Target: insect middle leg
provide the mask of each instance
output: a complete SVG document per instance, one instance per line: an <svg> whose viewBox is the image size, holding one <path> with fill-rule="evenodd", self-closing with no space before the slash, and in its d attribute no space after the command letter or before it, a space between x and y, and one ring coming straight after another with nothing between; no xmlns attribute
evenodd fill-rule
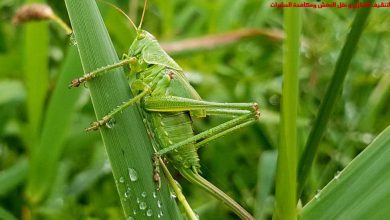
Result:
<svg viewBox="0 0 390 220"><path fill-rule="evenodd" d="M148 84L144 81L140 80L139 79L133 82L131 86L136 88L137 90L141 91L140 93L131 99L121 105L118 106L114 109L108 114L106 115L101 119L95 122L91 123L91 126L85 130L88 131L96 130L100 127L107 124L113 117L117 113L121 112L128 107L133 105L137 102L139 101L146 96L154 92L157 88L159 86L163 87L169 84L170 78L169 76L164 74L160 74L162 70L159 66L158 68L147 70L151 71L151 75L153 79Z"/></svg>
<svg viewBox="0 0 390 220"><path fill-rule="evenodd" d="M256 121L260 115L257 103L222 103L210 102L199 100L195 100L179 97L172 97L151 97L145 100L144 106L146 110L151 111L169 112L184 111L188 111L202 109L206 111L206 114L210 113L213 115L222 115L237 116L237 117L222 124L198 134L192 137L163 149L162 149L155 154L162 155L172 151L188 144L199 141L196 145L199 147L210 141L246 126Z"/></svg>

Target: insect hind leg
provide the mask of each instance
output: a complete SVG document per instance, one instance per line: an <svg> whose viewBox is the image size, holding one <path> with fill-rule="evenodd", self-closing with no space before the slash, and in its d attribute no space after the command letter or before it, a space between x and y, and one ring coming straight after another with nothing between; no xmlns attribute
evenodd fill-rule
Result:
<svg viewBox="0 0 390 220"><path fill-rule="evenodd" d="M184 146L190 143L199 142L194 145L199 147L210 141L234 131L251 124L258 120L258 116L254 113L248 113L248 114L240 116L210 129L202 132L192 137L178 143L172 145L157 152L156 154L161 156L174 150Z"/></svg>

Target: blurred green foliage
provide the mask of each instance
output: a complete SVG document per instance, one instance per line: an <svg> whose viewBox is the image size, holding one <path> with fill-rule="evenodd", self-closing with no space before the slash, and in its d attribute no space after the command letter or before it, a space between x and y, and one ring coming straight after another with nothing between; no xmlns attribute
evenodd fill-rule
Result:
<svg viewBox="0 0 390 220"><path fill-rule="evenodd" d="M12 13L24 2L17 0L2 0L0 4L0 178L0 213L20 219L29 219L33 216L38 219L121 219L123 215L109 165L98 133L85 133L83 129L95 118L87 89L70 90L64 89L70 79L82 74L77 54L70 40L56 26L49 26L48 45L33 50L26 48L26 41L42 40L41 32L30 33L25 26L15 26L11 24ZM205 100L224 102L245 102L254 101L260 103L262 114L259 123L217 140L200 150L203 176L227 193L252 212L257 211L257 216L271 216L274 192L273 181L276 159L274 155L279 143L279 115L282 77L282 43L280 39L259 36L209 50L193 51L184 51L173 56L186 72L191 83ZM302 197L303 205L331 180L336 172L342 169L390 123L390 68L389 63L390 53L389 34L390 19L388 8L373 9L350 67L341 98L338 102L320 146L320 150ZM161 42L174 42L179 40L247 28L257 28L282 30L282 10L269 7L270 1L249 0L245 1L217 0L150 0L143 27L154 35ZM303 31L301 52L298 145L302 150L321 101L354 16L354 9L305 9L303 15ZM225 207L177 175L176 179L180 182L189 201L203 219L232 219L236 218ZM133 39L133 29L121 15L101 3L104 19L114 42L119 56L126 52ZM27 179L40 179L38 166L48 166L45 158L53 160L51 178L42 188L38 198L31 198L31 189L27 194ZM114 2L139 22L143 1L133 1ZM223 119L211 117L203 120L194 120L196 130L201 131L221 123ZM26 163L40 144L45 144L49 150L41 153L36 167L31 167ZM68 20L64 2L51 0L47 2L59 16ZM38 73L34 68L34 62L44 62L45 69ZM46 26L46 22L39 22L39 26ZM40 89L36 96L34 88ZM28 71L35 75L26 76ZM25 39L29 35L35 39Z"/></svg>

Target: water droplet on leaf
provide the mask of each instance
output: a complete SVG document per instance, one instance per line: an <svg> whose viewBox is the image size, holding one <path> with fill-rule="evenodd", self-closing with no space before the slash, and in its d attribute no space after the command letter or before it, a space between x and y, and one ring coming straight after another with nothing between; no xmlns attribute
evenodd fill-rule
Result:
<svg viewBox="0 0 390 220"><path fill-rule="evenodd" d="M171 192L170 195L171 198L174 199L177 197L175 193L173 192Z"/></svg>
<svg viewBox="0 0 390 220"><path fill-rule="evenodd" d="M133 182L137 181L138 177L138 176L137 172L133 169L132 168L128 168L128 170L129 176L131 181Z"/></svg>
<svg viewBox="0 0 390 220"><path fill-rule="evenodd" d="M320 197L321 191L321 190L317 190L317 194L314 196L317 201Z"/></svg>
<svg viewBox="0 0 390 220"><path fill-rule="evenodd" d="M141 210L145 210L147 207L146 203L144 202L140 202L139 207Z"/></svg>
<svg viewBox="0 0 390 220"><path fill-rule="evenodd" d="M147 216L149 217L153 215L153 211L150 209L148 209L146 213Z"/></svg>
<svg viewBox="0 0 390 220"><path fill-rule="evenodd" d="M110 129L114 127L115 125L115 118L114 120L113 118L109 120L105 125L106 127Z"/></svg>
<svg viewBox="0 0 390 220"><path fill-rule="evenodd" d="M337 171L334 177L335 180L338 180L340 176L340 173L342 172L338 171Z"/></svg>

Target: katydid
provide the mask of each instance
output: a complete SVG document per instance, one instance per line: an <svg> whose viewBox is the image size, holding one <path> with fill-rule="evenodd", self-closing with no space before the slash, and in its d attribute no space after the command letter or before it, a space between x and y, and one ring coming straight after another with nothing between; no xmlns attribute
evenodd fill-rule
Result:
<svg viewBox="0 0 390 220"><path fill-rule="evenodd" d="M147 2L146 0L140 23L138 28L126 14L121 11L128 19L136 31L136 37L129 49L128 54L124 55L121 61L98 69L72 81L69 87L77 87L81 84L103 74L109 73L108 70L128 65L130 69L128 76L135 76L135 80L129 83L132 91L135 95L133 98L117 107L101 119L91 124L87 131L96 130L106 125L110 125L116 114L120 113L124 109L135 104L139 104L141 113L144 118L145 125L156 149L154 162L155 168L154 180L159 182L159 163L162 163L161 157L166 157L171 164L179 171L182 176L192 183L199 186L226 204L242 219L254 219L249 213L230 197L199 175L200 167L197 149L210 141L248 125L258 120L260 115L257 103L222 103L203 101L197 92L190 84L184 75L182 68L161 48L154 36L141 28ZM235 118L199 134L194 134L192 123L192 118L202 118L208 115L231 116ZM115 5L113 7L119 10Z"/></svg>

